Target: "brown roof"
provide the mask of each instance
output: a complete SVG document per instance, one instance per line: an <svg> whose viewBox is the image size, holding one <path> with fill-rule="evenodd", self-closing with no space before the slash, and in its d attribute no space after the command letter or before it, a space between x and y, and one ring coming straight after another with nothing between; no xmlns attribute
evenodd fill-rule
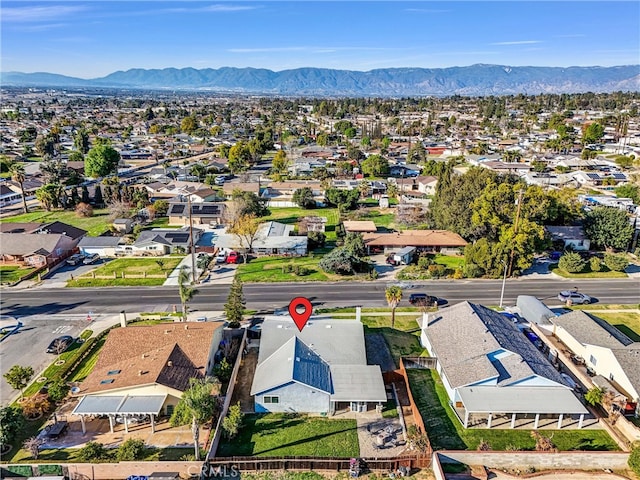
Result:
<svg viewBox="0 0 640 480"><path fill-rule="evenodd" d="M28 222L22 222L10 223L0 223L0 233L31 233L38 229L43 225L42 223Z"/></svg>
<svg viewBox="0 0 640 480"><path fill-rule="evenodd" d="M377 230L375 223L372 221L344 221L343 223L344 227L347 232L376 232Z"/></svg>
<svg viewBox="0 0 640 480"><path fill-rule="evenodd" d="M230 195L236 190L253 192L257 194L259 193L260 185L258 182L232 182L230 183L224 183L222 187L225 194Z"/></svg>
<svg viewBox="0 0 640 480"><path fill-rule="evenodd" d="M392 233L366 233L362 235L365 243L370 246L385 246L402 247L406 246L427 247L462 247L468 244L459 234L445 230L405 230L407 231Z"/></svg>
<svg viewBox="0 0 640 480"><path fill-rule="evenodd" d="M182 391L188 388L190 378L203 378L207 371L209 356L214 332L224 324L221 322L208 322L204 323L178 323L143 326L129 326L112 330L109 334L95 366L87 378L81 383L81 394L91 393L157 383Z"/></svg>

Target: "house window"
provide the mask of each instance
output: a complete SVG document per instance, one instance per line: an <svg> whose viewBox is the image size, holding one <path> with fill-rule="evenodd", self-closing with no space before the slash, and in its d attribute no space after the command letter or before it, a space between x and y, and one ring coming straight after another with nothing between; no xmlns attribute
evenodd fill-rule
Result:
<svg viewBox="0 0 640 480"><path fill-rule="evenodd" d="M597 359L592 355L590 355L590 360L589 358L590 363L594 366L596 366L597 362Z"/></svg>
<svg viewBox="0 0 640 480"><path fill-rule="evenodd" d="M167 416L171 416L173 414L174 410L174 405L169 404L169 405L166 406L166 410Z"/></svg>
<svg viewBox="0 0 640 480"><path fill-rule="evenodd" d="M266 404L278 404L279 402L279 397L277 396L264 396L263 403Z"/></svg>

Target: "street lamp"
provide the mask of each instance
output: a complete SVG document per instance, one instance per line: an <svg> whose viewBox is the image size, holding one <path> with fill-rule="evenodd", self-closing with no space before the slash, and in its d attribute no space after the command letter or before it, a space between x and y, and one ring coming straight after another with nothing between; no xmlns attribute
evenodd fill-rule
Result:
<svg viewBox="0 0 640 480"><path fill-rule="evenodd" d="M504 264L504 271L502 284L499 307L500 306L501 308L503 305L503 301L505 288L507 273L507 268L508 264L504 259L500 262Z"/></svg>

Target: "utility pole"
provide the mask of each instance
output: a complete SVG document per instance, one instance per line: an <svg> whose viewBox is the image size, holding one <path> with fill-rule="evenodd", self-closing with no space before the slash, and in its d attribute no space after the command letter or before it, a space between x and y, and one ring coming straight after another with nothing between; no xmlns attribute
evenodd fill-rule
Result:
<svg viewBox="0 0 640 480"><path fill-rule="evenodd" d="M187 194L188 203L189 223L190 248L191 261L192 267L192 284L196 284L197 282L196 272L195 251L193 237L193 231L192 210L192 206L191 201L190 194Z"/></svg>
<svg viewBox="0 0 640 480"><path fill-rule="evenodd" d="M516 215L514 223L514 237L513 241L514 241L518 231L519 218L520 216L522 202L522 198L524 193L524 189L520 189L518 193L517 204L517 208ZM508 276L511 277L513 265L515 249L512 242L512 247L510 255L509 265L508 272Z"/></svg>

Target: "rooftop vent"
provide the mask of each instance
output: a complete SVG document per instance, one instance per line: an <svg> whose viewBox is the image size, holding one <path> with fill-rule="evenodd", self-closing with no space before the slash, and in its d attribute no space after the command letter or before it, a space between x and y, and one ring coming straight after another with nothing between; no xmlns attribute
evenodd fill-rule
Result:
<svg viewBox="0 0 640 480"><path fill-rule="evenodd" d="M172 361L168 361L167 364L168 367L172 367L173 366L173 362Z"/></svg>
<svg viewBox="0 0 640 480"><path fill-rule="evenodd" d="M170 334L171 332L172 331L167 329L163 332L166 334Z"/></svg>

